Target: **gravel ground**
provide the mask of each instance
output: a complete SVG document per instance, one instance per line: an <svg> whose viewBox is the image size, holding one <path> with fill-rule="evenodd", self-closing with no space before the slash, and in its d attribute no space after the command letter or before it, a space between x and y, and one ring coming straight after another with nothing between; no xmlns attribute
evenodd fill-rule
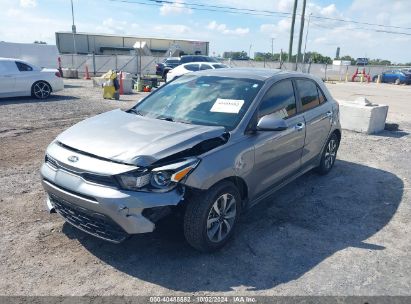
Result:
<svg viewBox="0 0 411 304"><path fill-rule="evenodd" d="M366 94L373 102L390 104L390 110L387 122L399 124L397 131L387 131L371 136L345 131L335 167L326 178L310 172L290 184L243 216L233 241L220 251L213 254L199 254L185 243L180 226L172 221L163 223L154 233L136 236L119 245L114 245L91 237L73 228L56 215L49 215L45 208L45 194L40 185L39 169L47 146L61 131L83 119L111 109L128 107L141 97L136 94L126 97L120 102L102 100L101 90L82 80L66 80L66 89L44 102L23 98L0 100L0 295L168 295L172 294L267 295L411 295L411 230L410 226L411 130L411 87L369 84L328 84L335 98L347 99Z"/></svg>

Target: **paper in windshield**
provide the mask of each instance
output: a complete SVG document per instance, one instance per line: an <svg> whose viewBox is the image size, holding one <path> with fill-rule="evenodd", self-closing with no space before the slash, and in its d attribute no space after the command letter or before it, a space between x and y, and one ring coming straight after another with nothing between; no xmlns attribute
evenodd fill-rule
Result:
<svg viewBox="0 0 411 304"><path fill-rule="evenodd" d="M214 104L210 111L211 112L229 113L238 114L240 110L244 103L244 100L230 99L224 99L218 98Z"/></svg>

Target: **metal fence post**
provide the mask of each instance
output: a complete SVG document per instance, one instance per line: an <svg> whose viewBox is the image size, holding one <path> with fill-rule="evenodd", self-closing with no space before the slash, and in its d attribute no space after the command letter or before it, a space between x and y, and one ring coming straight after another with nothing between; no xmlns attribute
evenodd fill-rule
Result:
<svg viewBox="0 0 411 304"><path fill-rule="evenodd" d="M96 66L95 57L95 53L94 50L92 54L93 60L93 73L95 77L96 75Z"/></svg>

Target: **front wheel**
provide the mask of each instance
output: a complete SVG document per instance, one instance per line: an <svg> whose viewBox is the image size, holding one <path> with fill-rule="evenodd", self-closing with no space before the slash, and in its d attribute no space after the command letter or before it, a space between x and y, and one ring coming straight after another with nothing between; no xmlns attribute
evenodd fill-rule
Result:
<svg viewBox="0 0 411 304"><path fill-rule="evenodd" d="M32 89L32 94L35 98L40 99L45 99L49 97L51 93L51 87L47 82L43 81L39 81L35 83L34 82Z"/></svg>
<svg viewBox="0 0 411 304"><path fill-rule="evenodd" d="M317 172L322 175L324 175L330 172L335 162L339 145L339 141L338 136L334 132L329 139L327 143L322 154L320 164L317 168Z"/></svg>
<svg viewBox="0 0 411 304"><path fill-rule="evenodd" d="M212 187L204 193L198 194L192 194L188 199L188 204L185 212L184 221L184 235L189 244L196 249L203 252L212 252L224 246L232 236L234 229L239 217L241 205L241 197L237 188L232 182L225 181Z"/></svg>

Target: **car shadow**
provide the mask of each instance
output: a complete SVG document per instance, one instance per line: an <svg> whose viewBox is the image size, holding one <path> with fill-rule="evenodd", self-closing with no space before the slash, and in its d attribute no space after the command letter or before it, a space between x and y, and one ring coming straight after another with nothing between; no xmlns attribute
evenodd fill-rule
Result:
<svg viewBox="0 0 411 304"><path fill-rule="evenodd" d="M91 237L67 224L63 226L63 231L68 237L78 239L88 251L112 267L131 276L169 289L188 292L201 291L229 291L241 286L250 290L264 290L297 279L333 254L348 247L357 247L372 250L385 250L380 244L371 244L366 241L390 222L402 199L403 191L403 181L390 172L350 162L337 160L334 169L325 177L310 172L291 183L269 198L244 213L233 240L219 252L204 254L195 251L185 242L180 222L172 218L162 223L154 233L135 236L118 245L113 244Z"/></svg>
<svg viewBox="0 0 411 304"><path fill-rule="evenodd" d="M79 99L79 97L67 95L56 95L52 94L49 98L45 99L37 99L32 97L26 96L28 97L20 97L4 98L0 98L0 106L4 105L21 104L34 103L53 102L66 101L75 100Z"/></svg>
<svg viewBox="0 0 411 304"><path fill-rule="evenodd" d="M399 128L399 124L393 123L386 123L385 126L384 130L374 135L379 136L385 137L400 138L409 135L409 133Z"/></svg>

